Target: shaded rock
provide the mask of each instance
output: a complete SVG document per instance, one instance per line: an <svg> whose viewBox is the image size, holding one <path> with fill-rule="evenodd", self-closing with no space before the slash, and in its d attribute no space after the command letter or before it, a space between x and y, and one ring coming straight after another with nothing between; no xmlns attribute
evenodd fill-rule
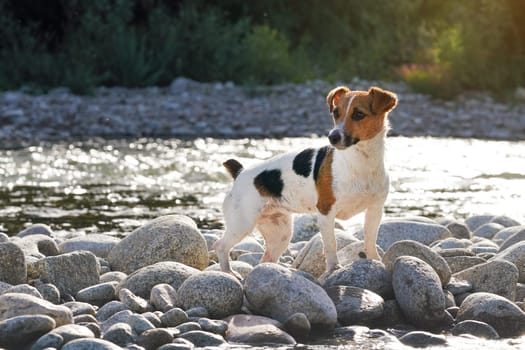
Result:
<svg viewBox="0 0 525 350"><path fill-rule="evenodd" d="M128 275L122 272L118 271L111 271L105 273L100 276L99 281L101 283L112 282L114 281L119 283L125 279Z"/></svg>
<svg viewBox="0 0 525 350"><path fill-rule="evenodd" d="M238 250L251 252L258 253L264 253L264 248L255 238L251 236L247 236L240 242L236 244L233 248L233 250Z"/></svg>
<svg viewBox="0 0 525 350"><path fill-rule="evenodd" d="M35 257L39 259L48 256L54 256L59 254L59 250L57 245L55 241L50 237L46 235L38 234L31 234L19 239L11 241L21 248L26 256Z"/></svg>
<svg viewBox="0 0 525 350"><path fill-rule="evenodd" d="M19 232L16 236L21 238L32 235L43 235L51 237L53 233L52 229L47 225L39 223L32 225L25 229Z"/></svg>
<svg viewBox="0 0 525 350"><path fill-rule="evenodd" d="M469 217L465 220L465 224L467 225L471 232L473 232L479 227L490 222L496 216L492 215L475 215L470 217Z"/></svg>
<svg viewBox="0 0 525 350"><path fill-rule="evenodd" d="M297 313L289 317L284 323L284 329L295 339L306 339L309 335L311 330L311 326L309 321L306 315L302 313Z"/></svg>
<svg viewBox="0 0 525 350"><path fill-rule="evenodd" d="M44 299L54 304L59 304L60 302L60 292L57 287L52 284L48 283L42 283L42 282L38 280L36 281L35 282L35 286L41 295L43 299Z"/></svg>
<svg viewBox="0 0 525 350"><path fill-rule="evenodd" d="M133 333L132 329L130 325L126 323L116 323L107 330L103 336L103 339L111 342L122 347L124 347L129 344L133 342L135 337Z"/></svg>
<svg viewBox="0 0 525 350"><path fill-rule="evenodd" d="M8 291L8 289L13 287L14 286L10 284L5 282L0 281L0 294L3 294L7 289Z"/></svg>
<svg viewBox="0 0 525 350"><path fill-rule="evenodd" d="M520 226L521 224L520 222L514 219L504 215L500 216L497 216L491 219L491 222L500 224L505 227Z"/></svg>
<svg viewBox="0 0 525 350"><path fill-rule="evenodd" d="M55 328L56 323L53 318L43 315L26 315L22 316L17 316L0 321L0 347L12 348L29 343Z"/></svg>
<svg viewBox="0 0 525 350"><path fill-rule="evenodd" d="M484 292L496 294L512 300L515 298L516 284L518 281L519 272L515 265L505 260L494 260L472 267L454 274L455 279L468 281L472 286L474 292Z"/></svg>
<svg viewBox="0 0 525 350"><path fill-rule="evenodd" d="M84 314L93 315L97 314L96 313L96 308L92 305L88 303L76 301L71 301L73 302L67 302L62 305L67 307L73 312L73 316Z"/></svg>
<svg viewBox="0 0 525 350"><path fill-rule="evenodd" d="M69 239L59 244L58 248L61 253L66 253L83 250L91 252L98 257L106 258L115 245L120 242L119 238L102 234L90 234L85 236L77 237Z"/></svg>
<svg viewBox="0 0 525 350"><path fill-rule="evenodd" d="M498 295L488 293L480 292L471 294L464 300L459 309L456 322L460 322L468 320L474 320L487 323L494 328L501 337L513 337L525 334L525 313L513 303L507 299Z"/></svg>
<svg viewBox="0 0 525 350"><path fill-rule="evenodd" d="M163 283L170 284L176 291L184 281L189 277L200 272L200 271L196 269L177 262L169 261L165 261L144 267L134 272L121 282L117 288L117 292L123 288L127 288L136 295L149 300L151 290L155 285Z"/></svg>
<svg viewBox="0 0 525 350"><path fill-rule="evenodd" d="M419 258L407 256L401 256L395 260L393 267L392 279L395 296L397 301L405 316L412 324L429 329L437 328L450 325L453 321L450 315L445 312L445 299L441 283L439 277L432 267Z"/></svg>
<svg viewBox="0 0 525 350"><path fill-rule="evenodd" d="M512 234L506 239L503 242L500 246L500 252L517 243L525 241L525 225L523 226L516 226L507 228L499 232L512 232Z"/></svg>
<svg viewBox="0 0 525 350"><path fill-rule="evenodd" d="M505 227L501 225L496 223L488 223L481 226L474 231L473 236L475 237L479 237L483 238L492 239L495 234L504 228Z"/></svg>
<svg viewBox="0 0 525 350"><path fill-rule="evenodd" d="M433 346L442 346L447 344L446 338L442 335L438 335L427 332L421 331L414 331L406 334L398 339L404 344L413 347L421 348Z"/></svg>
<svg viewBox="0 0 525 350"><path fill-rule="evenodd" d="M202 330L213 333L219 334L223 336L225 335L228 325L229 324L225 321L221 320L214 320L205 317L199 318L198 323L200 326Z"/></svg>
<svg viewBox="0 0 525 350"><path fill-rule="evenodd" d="M215 334L198 330L182 333L180 337L184 339L188 340L192 343L197 347L220 346L226 346L227 343L222 336Z"/></svg>
<svg viewBox="0 0 525 350"><path fill-rule="evenodd" d="M190 321L191 322L186 322L175 327L175 329L179 331L182 334L188 332L197 330L201 330L201 329L200 325L196 322Z"/></svg>
<svg viewBox="0 0 525 350"><path fill-rule="evenodd" d="M382 316L384 300L381 296L369 290L356 287L336 285L332 285L326 289L328 295L334 303L337 311L338 320L341 325L372 325L376 320Z"/></svg>
<svg viewBox="0 0 525 350"><path fill-rule="evenodd" d="M258 263L260 259L257 259L254 265L251 264L247 262L236 260L231 261L230 263L232 270L240 274L243 279L253 270L253 266ZM220 265L217 263L207 267L204 271L221 271Z"/></svg>
<svg viewBox="0 0 525 350"><path fill-rule="evenodd" d="M21 293L30 295L34 296L38 298L42 298L42 296L38 289L27 284L18 284L20 285L13 286L4 291L4 293Z"/></svg>
<svg viewBox="0 0 525 350"><path fill-rule="evenodd" d="M185 309L189 309L193 307L200 306L204 307L212 318L222 318L234 314L239 313L243 302L243 288L240 282L234 276L221 272L211 271L207 271L191 276L183 282L177 292L177 299L178 305Z"/></svg>
<svg viewBox="0 0 525 350"><path fill-rule="evenodd" d="M283 325L272 319L262 316L238 314L229 317L224 320L228 323L228 329L226 333L226 340L230 342L254 345L277 344L288 344L292 345L296 343L295 339L287 333L281 329Z"/></svg>
<svg viewBox="0 0 525 350"><path fill-rule="evenodd" d="M393 220L384 222L380 226L377 240L377 244L385 251L393 244L398 241L405 240L411 240L419 242L425 245L429 245L434 242L440 240L445 239L451 236L450 231L444 226L436 224L401 220ZM358 238L362 238L362 230L357 236Z"/></svg>
<svg viewBox="0 0 525 350"><path fill-rule="evenodd" d="M333 272L326 280L324 284L325 288L335 285L351 286L369 290L382 296L382 297L389 298L393 296L392 281L391 273L387 271L383 263L379 261L366 259L360 259Z"/></svg>
<svg viewBox="0 0 525 350"><path fill-rule="evenodd" d="M303 241L308 241L315 235L319 232L318 216L313 214L298 214L293 216L293 232L291 240L292 243Z"/></svg>
<svg viewBox="0 0 525 350"><path fill-rule="evenodd" d="M81 289L97 284L99 280L99 276L100 266L95 256L91 252L81 251L44 258L38 261L36 265L41 281L45 283L51 283L57 287L62 295L67 294L75 295Z"/></svg>
<svg viewBox="0 0 525 350"><path fill-rule="evenodd" d="M98 322L96 318L93 315L89 314L81 314L76 316L75 317L74 315L73 320L75 324L90 323L96 323Z"/></svg>
<svg viewBox="0 0 525 350"><path fill-rule="evenodd" d="M235 261L239 261L245 264L249 264L252 268L258 264L261 260L264 253L254 253L242 251L236 250L238 251L232 251L231 254L233 258L238 260L232 260ZM237 254L237 257L234 256Z"/></svg>
<svg viewBox="0 0 525 350"><path fill-rule="evenodd" d="M27 268L24 253L16 244L9 242L0 243L0 281L15 285L26 283L27 279Z"/></svg>
<svg viewBox="0 0 525 350"><path fill-rule="evenodd" d="M185 339L181 338L175 338L172 343L168 344L166 344L158 348L158 350L192 350L194 347L193 343Z"/></svg>
<svg viewBox="0 0 525 350"><path fill-rule="evenodd" d="M155 350L159 347L165 344L172 342L174 338L172 334L166 329L158 328L160 329L151 329L144 332L136 339L136 344L142 347L147 350Z"/></svg>
<svg viewBox="0 0 525 350"><path fill-rule="evenodd" d="M428 247L418 242L403 240L404 241L399 241L392 244L383 257L383 262L387 271L392 271L394 261L399 257L404 255L416 257L424 261L431 266L438 275L441 281L442 285L446 285L450 280L452 273L445 259Z"/></svg>
<svg viewBox="0 0 525 350"><path fill-rule="evenodd" d="M448 265L453 275L454 274L472 267L485 263L486 261L485 259L475 256L453 256L451 257L446 257L444 258Z"/></svg>
<svg viewBox="0 0 525 350"><path fill-rule="evenodd" d="M106 332L109 328L115 324L120 323L127 323L130 318L133 314L130 310L124 310L117 312L101 323L100 324L100 328L101 326L102 333L107 333Z"/></svg>
<svg viewBox="0 0 525 350"><path fill-rule="evenodd" d="M321 287L297 273L276 264L265 263L257 266L248 276L245 281L245 295L253 312L284 322L292 315L299 312L304 313L312 325L328 328L333 328L337 320L337 315L335 307L332 301Z"/></svg>
<svg viewBox="0 0 525 350"><path fill-rule="evenodd" d="M49 346L54 342L57 338L62 340L60 346L69 342L76 339L91 338L95 338L94 333L88 328L84 326L80 325L72 324L57 327L50 332L44 335L38 339L31 349L34 350L39 349L43 349Z"/></svg>
<svg viewBox="0 0 525 350"><path fill-rule="evenodd" d="M143 313L149 310L149 306L148 301L136 295L125 287L119 290L118 296L121 302L128 306L130 310L139 313Z"/></svg>
<svg viewBox="0 0 525 350"><path fill-rule="evenodd" d="M76 293L76 298L78 301L85 302L96 305L101 306L115 299L116 295L116 288L119 282L107 282L105 283L101 283L82 289Z"/></svg>
<svg viewBox="0 0 525 350"><path fill-rule="evenodd" d="M493 236L491 240L495 243L501 246L505 240L506 241L509 238L515 234L520 232L523 230L523 226L515 226L513 227L508 227L503 229L499 231Z"/></svg>
<svg viewBox="0 0 525 350"><path fill-rule="evenodd" d="M471 235L471 233L468 227L465 223L457 221L453 221L443 226L445 226L451 233L452 237L460 239L467 238L465 239L470 239Z"/></svg>
<svg viewBox="0 0 525 350"><path fill-rule="evenodd" d="M102 306L97 312L97 313L96 317L99 322L102 322L106 320L115 314L121 311L128 310L130 310L128 306L125 304L119 301L112 301Z"/></svg>
<svg viewBox="0 0 525 350"><path fill-rule="evenodd" d="M47 315L54 319L57 326L73 323L73 312L68 308L61 305L55 305L47 301L27 294L15 293L8 293L6 294L0 295L0 320L5 320L12 317L28 315Z"/></svg>
<svg viewBox="0 0 525 350"><path fill-rule="evenodd" d="M316 277L318 277L324 273L326 269L326 261L323 249L324 247L321 236L322 235L318 234L313 237L299 253L293 262L292 267L309 273ZM338 250L351 243L358 241L352 234L345 232L336 230L336 239Z"/></svg>
<svg viewBox="0 0 525 350"><path fill-rule="evenodd" d="M458 335L467 334L482 338L489 339L498 339L499 336L496 330L491 326L484 322L477 321L473 320L468 320L457 323L451 331L452 335Z"/></svg>
<svg viewBox="0 0 525 350"><path fill-rule="evenodd" d="M376 320L376 325L382 327L386 328L399 326L408 323L399 305L395 299L385 300L383 304L383 312L380 318Z"/></svg>
<svg viewBox="0 0 525 350"><path fill-rule="evenodd" d="M472 291L473 287L471 283L467 281L463 280L457 280L456 278L452 278L450 282L447 284L446 289L452 293L454 295L456 295Z"/></svg>
<svg viewBox="0 0 525 350"><path fill-rule="evenodd" d="M186 310L186 312L189 318L194 318L207 317L210 315L209 314L206 308L202 306L196 306Z"/></svg>
<svg viewBox="0 0 525 350"><path fill-rule="evenodd" d="M159 284L154 286L151 291L150 296L150 303L154 306L156 310L161 310L159 311L165 312L175 307L176 301L176 291L171 285L163 283L164 284Z"/></svg>
<svg viewBox="0 0 525 350"><path fill-rule="evenodd" d="M158 218L135 230L128 236L120 241L112 250L108 256L108 260L113 270L123 271L128 274L141 268L163 261L173 261L202 270L208 266L208 252L205 240L199 231L194 221L189 217L177 215L166 215Z"/></svg>
<svg viewBox="0 0 525 350"><path fill-rule="evenodd" d="M105 340L101 339L76 339L66 344L61 350L122 350L122 348L117 345Z"/></svg>
<svg viewBox="0 0 525 350"><path fill-rule="evenodd" d="M450 237L445 239L434 242L429 246L433 249L433 250L438 251L442 249L469 248L472 244L472 242L468 239L460 239L452 237Z"/></svg>
<svg viewBox="0 0 525 350"><path fill-rule="evenodd" d="M519 273L518 282L521 283L525 283L525 241L519 242L510 246L493 257L491 261L493 260L502 259L514 264L518 269Z"/></svg>
<svg viewBox="0 0 525 350"><path fill-rule="evenodd" d="M337 255L339 260L340 265L344 266L349 264L357 260L361 260L362 259L360 255L364 252L364 241L353 242L348 244L337 251ZM384 253L383 248L382 250L380 246L376 246L380 257L383 257Z"/></svg>
<svg viewBox="0 0 525 350"><path fill-rule="evenodd" d="M188 316L185 311L179 308L174 308L164 313L160 318L162 324L168 327L175 327L188 321Z"/></svg>
<svg viewBox="0 0 525 350"><path fill-rule="evenodd" d="M138 314L131 314L126 322L127 322L131 327L134 332L138 335L139 335L148 330L154 329L155 327L147 318L142 315Z"/></svg>

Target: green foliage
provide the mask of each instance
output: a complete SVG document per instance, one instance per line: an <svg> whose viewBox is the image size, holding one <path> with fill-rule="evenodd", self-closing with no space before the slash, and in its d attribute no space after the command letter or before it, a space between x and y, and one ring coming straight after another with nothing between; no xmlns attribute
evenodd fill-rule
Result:
<svg viewBox="0 0 525 350"><path fill-rule="evenodd" d="M274 0L256 1L234 0L215 2L207 0L184 0L176 2L157 0L49 0L49 4L59 9L60 16L51 23L33 7L28 12L25 4L12 0L0 0L0 90L29 87L39 92L57 86L66 86L76 93L88 94L98 85L135 87L168 84L179 75L202 81L232 81L250 85L305 81L310 79L349 80L355 77L370 79L404 79L415 89L441 97L450 97L463 89L484 89L499 91L525 85L525 25L521 17L525 10L525 3L521 0L472 0L459 2L450 0L380 0L372 1L350 0Z"/></svg>

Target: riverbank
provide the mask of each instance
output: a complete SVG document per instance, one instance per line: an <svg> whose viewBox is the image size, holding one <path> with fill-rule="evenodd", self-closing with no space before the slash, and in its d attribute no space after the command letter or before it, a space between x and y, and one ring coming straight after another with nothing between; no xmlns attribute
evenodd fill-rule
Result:
<svg viewBox="0 0 525 350"><path fill-rule="evenodd" d="M12 148L44 142L73 141L97 138L110 139L151 137L157 138L185 138L208 137L232 138L255 137L300 137L326 134L332 123L326 109L325 96L336 84L318 81L301 84L289 84L270 87L242 87L229 83L200 83L179 77L168 87L161 88L155 87L140 89L108 88L98 88L92 96L79 96L71 94L67 89L56 89L42 95L31 95L18 91L0 93L0 148ZM391 135L412 136L425 136L517 140L525 140L525 103L502 104L483 93L458 96L454 101L434 100L428 96L412 92L405 83L385 83L356 80L347 84L351 89L362 90L376 85L395 92L399 98L399 104L390 116L392 126Z"/></svg>

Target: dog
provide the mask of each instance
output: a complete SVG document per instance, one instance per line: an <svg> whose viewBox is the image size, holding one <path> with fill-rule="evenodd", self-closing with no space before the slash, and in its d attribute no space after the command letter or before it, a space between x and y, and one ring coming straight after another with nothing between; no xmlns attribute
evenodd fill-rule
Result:
<svg viewBox="0 0 525 350"><path fill-rule="evenodd" d="M330 91L326 98L329 112L333 118L334 126L328 134L329 145L316 149L310 148L277 156L246 169L234 158L222 163L234 180L233 187L224 199L223 206L225 225L224 235L214 245L222 271L240 277L231 269L229 258L230 249L256 228L264 236L266 247L261 262L276 262L288 247L292 234L292 213L318 213L318 221L324 247L327 273L340 268L338 260L334 226L336 218L346 220L359 213L365 211L364 230L364 253L360 254L361 258L379 259L376 243L379 225L382 218L384 205L389 189L389 178L384 164L385 138L389 129L388 114L397 104L397 96L393 93L374 86L367 91L351 91L348 87L340 86Z"/></svg>

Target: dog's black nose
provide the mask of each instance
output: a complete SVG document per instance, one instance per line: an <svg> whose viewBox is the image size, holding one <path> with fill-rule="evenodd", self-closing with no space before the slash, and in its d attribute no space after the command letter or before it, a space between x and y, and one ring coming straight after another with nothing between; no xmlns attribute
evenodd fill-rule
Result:
<svg viewBox="0 0 525 350"><path fill-rule="evenodd" d="M329 140L332 145L334 145L340 142L342 137L341 138L341 133L337 130L331 130L328 135Z"/></svg>

